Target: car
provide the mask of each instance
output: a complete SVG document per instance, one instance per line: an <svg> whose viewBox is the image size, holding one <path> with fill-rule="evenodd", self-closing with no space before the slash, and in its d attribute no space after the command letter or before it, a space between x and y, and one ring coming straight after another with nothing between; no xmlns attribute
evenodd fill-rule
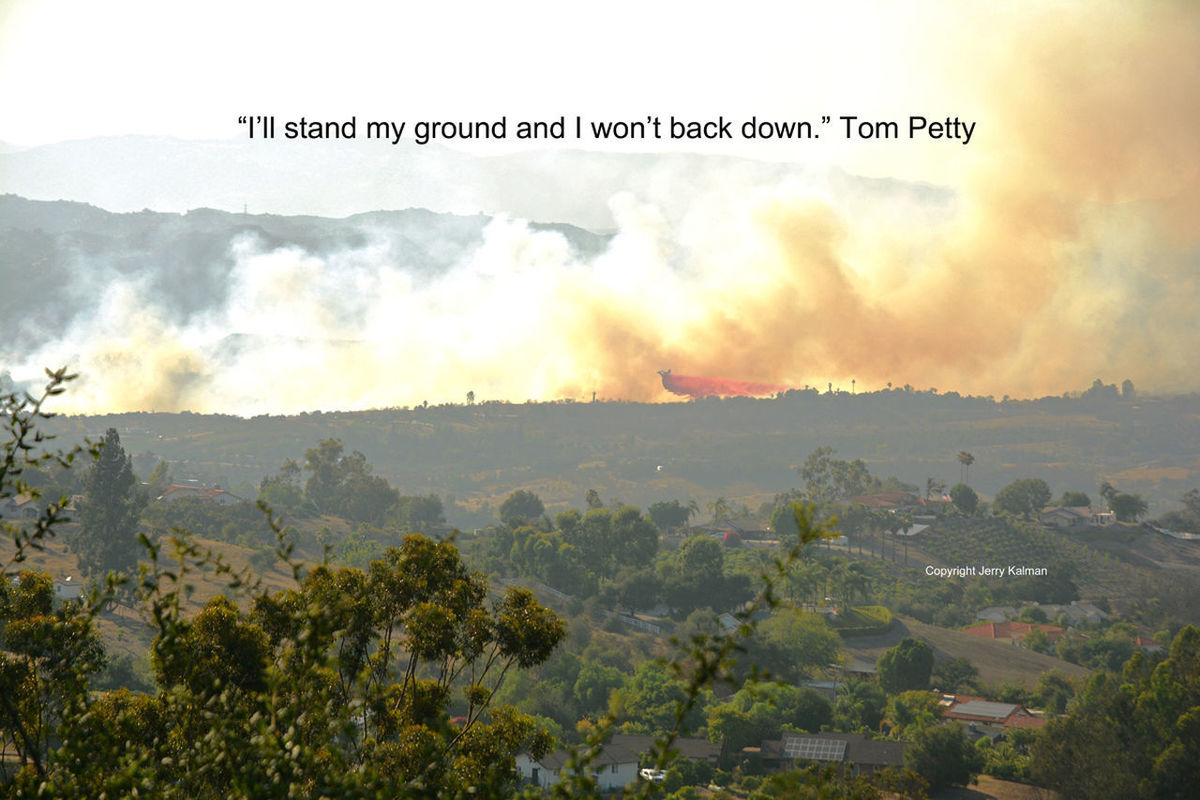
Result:
<svg viewBox="0 0 1200 800"><path fill-rule="evenodd" d="M665 779L666 775L666 771L661 769L646 768L642 768L639 772L641 779L656 783L662 783Z"/></svg>

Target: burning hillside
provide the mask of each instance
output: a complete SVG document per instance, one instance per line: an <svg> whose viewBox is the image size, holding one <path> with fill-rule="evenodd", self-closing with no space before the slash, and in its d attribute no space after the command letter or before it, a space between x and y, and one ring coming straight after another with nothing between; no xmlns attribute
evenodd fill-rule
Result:
<svg viewBox="0 0 1200 800"><path fill-rule="evenodd" d="M735 396L758 397L774 395L793 387L783 385L751 382L709 377L676 375L672 374L670 370L659 370L663 386L672 393L696 398L700 397L717 396L731 397Z"/></svg>

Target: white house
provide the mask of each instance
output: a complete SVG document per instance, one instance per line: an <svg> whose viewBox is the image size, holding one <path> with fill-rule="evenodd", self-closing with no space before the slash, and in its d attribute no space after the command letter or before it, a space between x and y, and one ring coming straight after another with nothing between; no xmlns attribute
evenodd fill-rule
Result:
<svg viewBox="0 0 1200 800"><path fill-rule="evenodd" d="M38 505L33 497L27 493L0 499L0 518L11 519L36 519L38 515Z"/></svg>
<svg viewBox="0 0 1200 800"><path fill-rule="evenodd" d="M1045 525L1066 529L1079 528L1092 526L1103 527L1115 524L1116 521L1114 511L1095 511L1088 507L1051 507L1043 510L1039 520Z"/></svg>
<svg viewBox="0 0 1200 800"><path fill-rule="evenodd" d="M625 744L615 742L605 745L589 767L598 789L605 793L624 789L638 780L639 751ZM521 753L516 757L516 767L519 780L523 784L533 784L545 789L552 786L566 773L570 753L560 749L535 760L529 754Z"/></svg>
<svg viewBox="0 0 1200 800"><path fill-rule="evenodd" d="M64 578L54 580L54 587L55 597L60 600L71 600L78 599L82 594L82 587L80 582L76 580L75 581L71 575Z"/></svg>

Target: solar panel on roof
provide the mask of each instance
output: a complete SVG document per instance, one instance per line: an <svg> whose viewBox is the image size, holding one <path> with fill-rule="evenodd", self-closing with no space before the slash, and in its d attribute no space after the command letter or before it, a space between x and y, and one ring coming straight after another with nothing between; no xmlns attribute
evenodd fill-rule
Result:
<svg viewBox="0 0 1200 800"><path fill-rule="evenodd" d="M847 744L845 740L803 737L788 737L784 743L784 755L789 758L802 758L823 761L843 761Z"/></svg>

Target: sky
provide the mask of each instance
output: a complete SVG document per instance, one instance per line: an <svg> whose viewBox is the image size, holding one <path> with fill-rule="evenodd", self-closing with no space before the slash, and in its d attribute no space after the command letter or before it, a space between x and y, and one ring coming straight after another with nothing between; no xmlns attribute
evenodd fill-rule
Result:
<svg viewBox="0 0 1200 800"><path fill-rule="evenodd" d="M140 282L110 282L102 264L80 264L79 281L97 283L95 313L36 353L16 355L13 375L66 358L89 380L74 401L79 410L269 411L459 401L469 387L482 399L614 398L667 401L655 370L793 385L881 387L890 382L982 394L1040 397L1130 379L1144 391L1198 391L1200 256L1200 5L1180 2L758 2L707 13L688 3L369 3L85 2L10 0L0 5L0 139L18 149L70 140L129 135L245 142L238 117L471 121L497 119L669 120L765 119L813 121L819 140L638 141L494 142L465 148L476 155L545 149L730 155L943 188L954 202L935 206L790 179L764 182L726 165L685 177L656 166L640 189L606 193L615 235L606 253L583 260L559 239L501 214L485 235L483 247L432 287L417 286L370 246L330 258L231 242L237 300L214 309L203 327L170 320ZM232 362L211 356L214 340L301 317L337 348L268 347ZM354 323L322 313L332 287L359 286L364 300ZM866 140L845 134L841 117L897 122L897 138ZM955 137L908 129L912 116L950 124ZM379 380L399 363L420 380ZM323 394L309 388L336 369ZM581 173L578 192L594 187Z"/></svg>
<svg viewBox="0 0 1200 800"><path fill-rule="evenodd" d="M825 115L894 120L911 115L978 117L985 105L953 76L973 65L954 62L952 53L972 51L965 41L930 43L944 27L959 36L991 28L993 18L1012 18L1001 4L979 4L967 15L954 3L746 3L738 12L696 10L695 4L612 2L565 7L560 3L339 3L335 12L328 3L206 2L7 0L0 8L0 141L22 146L98 136L153 134L195 139L230 139L243 135L235 120L241 114L274 114L281 118L478 119L551 119L563 115L607 119L751 117L816 120ZM832 133L818 146L770 145L759 142L688 143L687 150L732 152L757 158L837 162L852 170L926 179L951 148L900 147L862 147ZM680 150L682 142L635 143L631 149Z"/></svg>

